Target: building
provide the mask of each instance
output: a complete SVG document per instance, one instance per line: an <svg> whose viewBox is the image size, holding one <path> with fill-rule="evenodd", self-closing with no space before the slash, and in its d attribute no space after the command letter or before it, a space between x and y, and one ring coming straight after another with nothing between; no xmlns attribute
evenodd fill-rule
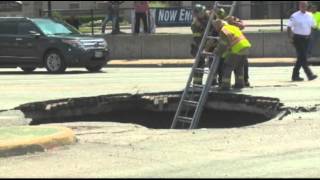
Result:
<svg viewBox="0 0 320 180"><path fill-rule="evenodd" d="M4 17L10 16L14 17L21 16L35 17L39 15L39 11L42 7L42 2L40 1L0 1L0 16L6 16Z"/></svg>

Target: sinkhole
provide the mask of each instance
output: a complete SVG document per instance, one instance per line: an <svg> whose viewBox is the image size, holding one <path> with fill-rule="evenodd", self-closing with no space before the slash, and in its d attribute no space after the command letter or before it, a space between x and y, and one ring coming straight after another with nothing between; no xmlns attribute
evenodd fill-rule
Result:
<svg viewBox="0 0 320 180"><path fill-rule="evenodd" d="M118 94L79 98L71 98L25 104L15 108L22 111L26 117L32 119L31 125L35 125L51 123L76 122L82 121L85 122L112 122L137 124L152 129L170 129L182 92L177 92L167 92L139 94ZM248 126L269 121L278 114L282 105L278 98L260 97L238 94L216 92L209 94L206 104L199 123L198 128L228 128Z"/></svg>

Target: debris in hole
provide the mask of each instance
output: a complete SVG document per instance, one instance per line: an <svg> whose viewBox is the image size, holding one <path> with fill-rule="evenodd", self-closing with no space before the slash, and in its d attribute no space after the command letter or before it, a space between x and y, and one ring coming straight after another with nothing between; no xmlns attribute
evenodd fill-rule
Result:
<svg viewBox="0 0 320 180"><path fill-rule="evenodd" d="M301 112L303 113L316 112L320 110L320 104L316 104L316 105L309 107L311 106L307 107L283 107L279 110L282 111L282 115L279 118L279 120L282 120L287 116L294 113L301 113Z"/></svg>

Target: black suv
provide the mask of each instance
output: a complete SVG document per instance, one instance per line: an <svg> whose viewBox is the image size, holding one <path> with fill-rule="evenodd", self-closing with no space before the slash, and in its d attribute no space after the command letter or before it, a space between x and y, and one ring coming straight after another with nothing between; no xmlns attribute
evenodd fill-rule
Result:
<svg viewBox="0 0 320 180"><path fill-rule="evenodd" d="M32 72L38 67L45 67L49 73L61 73L65 71L67 67L86 67L88 70L93 72L101 70L108 60L109 53L106 41L102 38L83 35L73 27L61 21L43 18L0 18L0 67L19 67L26 72Z"/></svg>

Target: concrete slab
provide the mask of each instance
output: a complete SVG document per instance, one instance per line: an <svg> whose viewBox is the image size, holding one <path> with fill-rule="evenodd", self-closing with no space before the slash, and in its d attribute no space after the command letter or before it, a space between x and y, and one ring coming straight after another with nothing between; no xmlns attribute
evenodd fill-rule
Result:
<svg viewBox="0 0 320 180"><path fill-rule="evenodd" d="M11 111L6 111L0 112L0 127L14 126L18 126L29 125L29 124L31 121L31 119L26 119L22 111L16 110L9 110Z"/></svg>
<svg viewBox="0 0 320 180"><path fill-rule="evenodd" d="M4 157L18 155L42 151L59 146L71 144L75 142L75 136L72 130L68 128L63 127L43 126L15 126L11 127L0 127L0 157Z"/></svg>

